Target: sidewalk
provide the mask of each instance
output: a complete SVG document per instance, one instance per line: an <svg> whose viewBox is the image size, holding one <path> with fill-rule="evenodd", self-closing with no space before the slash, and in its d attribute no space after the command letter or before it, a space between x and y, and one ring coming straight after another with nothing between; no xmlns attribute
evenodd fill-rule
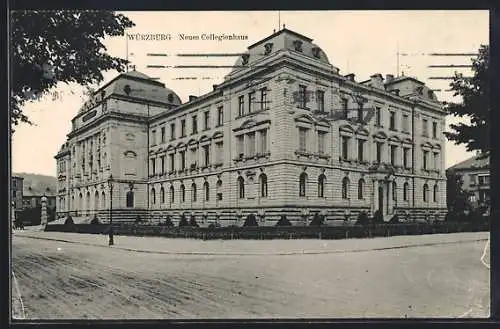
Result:
<svg viewBox="0 0 500 329"><path fill-rule="evenodd" d="M74 243L84 245L96 246L140 252L168 254L201 255L226 255L230 256L261 255L325 254L333 253L356 252L413 247L418 246L430 246L442 244L482 241L486 242L489 238L489 232L474 232L447 234L384 237L368 239L324 240L311 239L303 240L217 240L174 239L155 237L114 236L114 246L108 247L108 235L34 231L24 230L26 231L15 231L13 239L21 237L58 241L64 243Z"/></svg>

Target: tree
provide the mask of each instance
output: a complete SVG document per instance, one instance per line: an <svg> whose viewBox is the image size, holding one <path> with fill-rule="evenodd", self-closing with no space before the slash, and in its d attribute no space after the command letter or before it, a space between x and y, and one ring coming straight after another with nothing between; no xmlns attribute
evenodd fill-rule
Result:
<svg viewBox="0 0 500 329"><path fill-rule="evenodd" d="M465 209L470 209L470 205L468 199L469 195L470 194L463 189L463 180L461 175L452 170L446 171L447 181L447 207L449 212L455 214L459 213L463 213Z"/></svg>
<svg viewBox="0 0 500 329"><path fill-rule="evenodd" d="M28 117L24 114L22 108L26 101L38 99L45 94L59 82L87 85L102 82L103 78L101 71L115 70L123 72L127 64L126 60L108 55L102 41L107 36L119 36L124 35L125 29L136 25L122 14L117 14L111 11L71 11L67 10L49 11L31 11L15 11L11 12L11 95L11 126L15 126L21 122L32 124Z"/></svg>
<svg viewBox="0 0 500 329"><path fill-rule="evenodd" d="M488 156L490 149L490 125L489 86L490 82L489 61L489 46L481 45L477 58L472 59L472 66L473 76L470 78L465 77L461 74L455 72L455 76L450 86L454 92L454 96L461 96L462 100L461 103L448 103L446 106L448 113L456 117L469 117L471 121L470 125L463 123L449 125L453 131L444 133L447 138L457 144L465 144L467 151L480 151L484 157Z"/></svg>

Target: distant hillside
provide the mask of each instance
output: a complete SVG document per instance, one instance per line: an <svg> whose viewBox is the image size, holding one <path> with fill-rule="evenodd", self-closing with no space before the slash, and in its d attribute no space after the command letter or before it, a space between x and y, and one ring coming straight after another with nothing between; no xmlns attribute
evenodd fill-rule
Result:
<svg viewBox="0 0 500 329"><path fill-rule="evenodd" d="M44 193L48 196L53 196L57 194L57 178L53 176L42 175L38 174L24 173L14 173L13 176L18 176L24 178L23 183L23 196L39 195L43 195Z"/></svg>

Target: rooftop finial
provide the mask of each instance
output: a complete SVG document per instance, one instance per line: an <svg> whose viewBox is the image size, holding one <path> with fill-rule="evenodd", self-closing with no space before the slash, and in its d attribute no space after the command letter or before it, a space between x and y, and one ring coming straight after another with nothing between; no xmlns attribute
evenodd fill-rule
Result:
<svg viewBox="0 0 500 329"><path fill-rule="evenodd" d="M276 29L273 29L273 34L276 33Z"/></svg>

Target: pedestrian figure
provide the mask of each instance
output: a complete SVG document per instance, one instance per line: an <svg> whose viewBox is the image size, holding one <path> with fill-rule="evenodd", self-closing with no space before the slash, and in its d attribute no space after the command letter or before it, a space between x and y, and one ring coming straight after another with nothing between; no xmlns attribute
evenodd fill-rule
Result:
<svg viewBox="0 0 500 329"><path fill-rule="evenodd" d="M108 231L109 241L109 246L110 246L114 245L113 228L114 227L110 226Z"/></svg>

